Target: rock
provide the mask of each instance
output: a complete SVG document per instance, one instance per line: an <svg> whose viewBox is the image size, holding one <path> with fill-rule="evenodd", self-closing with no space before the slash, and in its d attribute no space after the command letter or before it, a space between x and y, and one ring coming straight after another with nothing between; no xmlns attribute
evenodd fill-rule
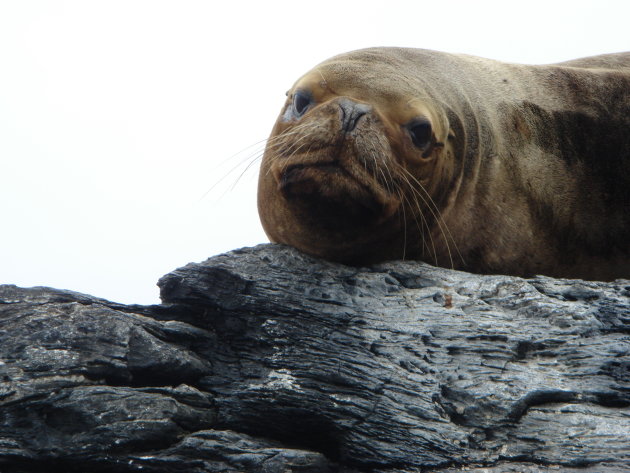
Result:
<svg viewBox="0 0 630 473"><path fill-rule="evenodd" d="M348 267L311 258L281 245L262 245L217 256L176 270L160 279L162 305L126 306L82 294L46 288L0 287L0 472L88 471L93 472L389 472L618 472L630 470L630 281L605 282L475 275L438 268L416 262L394 262L366 268Z"/></svg>

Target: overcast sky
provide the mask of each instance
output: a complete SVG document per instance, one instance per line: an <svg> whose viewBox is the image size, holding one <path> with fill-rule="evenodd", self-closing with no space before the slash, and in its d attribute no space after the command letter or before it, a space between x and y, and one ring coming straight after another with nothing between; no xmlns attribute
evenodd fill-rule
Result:
<svg viewBox="0 0 630 473"><path fill-rule="evenodd" d="M125 303L158 303L158 277L178 267L226 251L267 241L257 216L255 196L259 155L284 100L284 93L298 77L319 62L337 53L369 46L406 46L472 54L511 62L544 63L630 49L630 1L493 1L471 0L365 1L240 1L224 2L177 0L70 1L0 0L0 282L27 286L43 285L79 291Z"/></svg>

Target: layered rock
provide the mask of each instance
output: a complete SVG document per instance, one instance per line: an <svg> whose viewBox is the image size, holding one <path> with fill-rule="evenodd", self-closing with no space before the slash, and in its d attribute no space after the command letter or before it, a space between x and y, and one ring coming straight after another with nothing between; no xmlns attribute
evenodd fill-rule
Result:
<svg viewBox="0 0 630 473"><path fill-rule="evenodd" d="M262 245L217 256L176 270L160 279L162 305L128 306L77 293L46 288L25 289L0 285L0 471L185 472L354 472L477 471L500 472L577 471L607 472L630 471L630 281L602 282L475 275L438 268L416 262L395 262L360 269L316 260L282 245Z"/></svg>

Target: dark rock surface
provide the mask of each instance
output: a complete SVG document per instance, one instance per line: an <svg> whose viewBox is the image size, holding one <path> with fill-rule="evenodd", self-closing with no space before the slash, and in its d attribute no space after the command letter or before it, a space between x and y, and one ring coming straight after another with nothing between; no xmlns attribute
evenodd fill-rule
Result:
<svg viewBox="0 0 630 473"><path fill-rule="evenodd" d="M0 472L461 472L630 472L630 281L596 282L472 275L412 262L389 263L368 268L353 268L315 260L284 246L264 245L219 256L178 269L159 280L163 303L158 306L127 306L64 290L0 286Z"/></svg>

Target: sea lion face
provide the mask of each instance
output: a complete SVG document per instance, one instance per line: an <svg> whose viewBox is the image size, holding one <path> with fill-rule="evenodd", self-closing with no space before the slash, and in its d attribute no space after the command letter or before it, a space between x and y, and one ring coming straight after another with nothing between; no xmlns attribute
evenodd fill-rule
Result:
<svg viewBox="0 0 630 473"><path fill-rule="evenodd" d="M445 116L408 84L395 65L339 56L326 62L300 78L287 94L287 99L269 139L260 172L258 198L259 213L264 229L272 241L289 244L316 256L348 263L367 263L395 258L414 257L406 242L429 230L432 212L425 209L433 204L431 194L448 168L445 162L448 127Z"/></svg>

